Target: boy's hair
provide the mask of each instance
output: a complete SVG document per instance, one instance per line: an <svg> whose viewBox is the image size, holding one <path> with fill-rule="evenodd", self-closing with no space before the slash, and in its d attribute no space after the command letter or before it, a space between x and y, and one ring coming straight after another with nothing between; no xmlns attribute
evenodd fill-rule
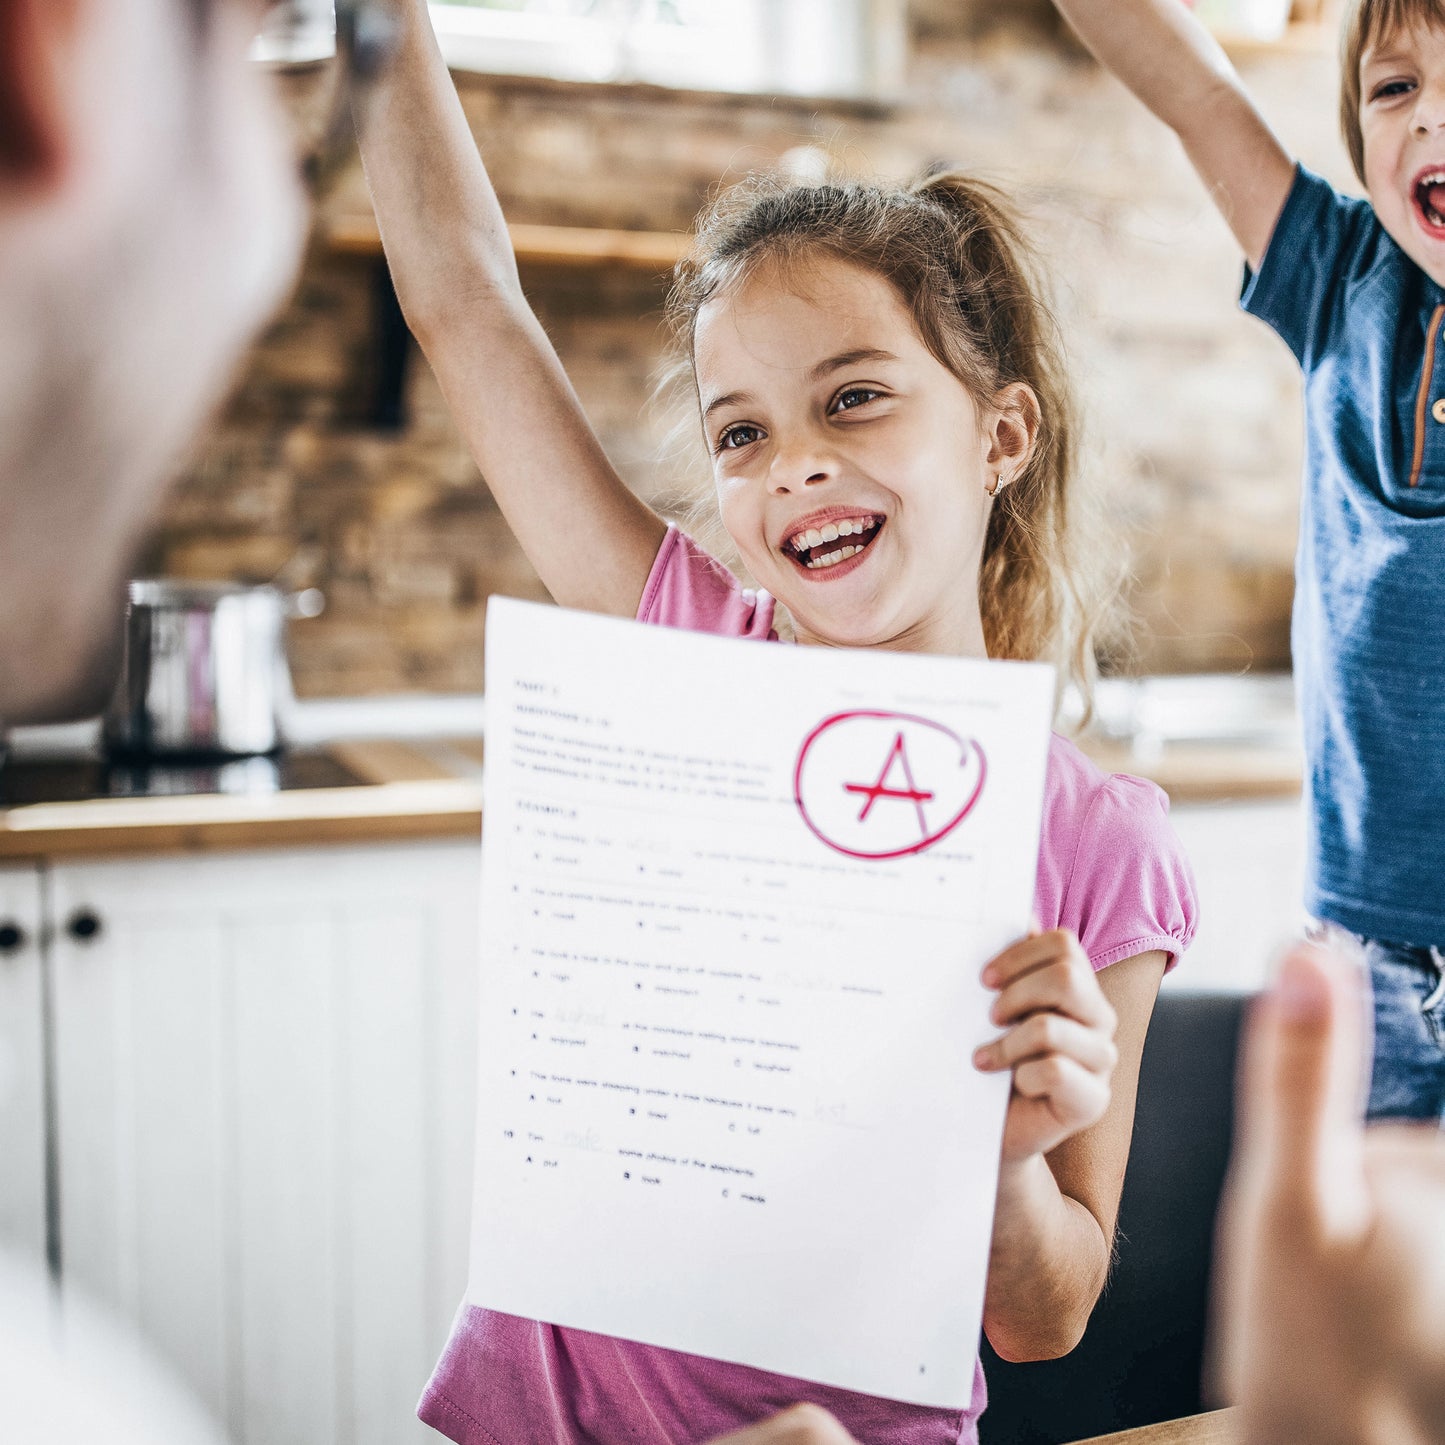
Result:
<svg viewBox="0 0 1445 1445"><path fill-rule="evenodd" d="M1365 50L1402 30L1421 24L1445 28L1445 0L1347 0L1341 39L1341 131L1357 177L1365 183L1363 141L1360 123L1361 92L1360 65Z"/></svg>
<svg viewBox="0 0 1445 1445"><path fill-rule="evenodd" d="M1095 673L1094 634L1118 595L1122 569L1110 565L1109 549L1088 546L1088 508L1075 492L1076 434L1073 402L1054 321L1043 292L1034 258L1005 199L995 188L955 172L942 172L901 190L861 183L801 185L771 176L756 177L722 194L701 216L694 250L677 267L667 309L674 335L691 359L696 318L702 306L769 264L806 271L808 257L827 253L876 273L896 288L928 349L984 405L1011 383L1026 382L1037 398L1042 419L1030 464L996 495L985 538L979 576L979 602L990 657L1050 661L1089 698Z"/></svg>

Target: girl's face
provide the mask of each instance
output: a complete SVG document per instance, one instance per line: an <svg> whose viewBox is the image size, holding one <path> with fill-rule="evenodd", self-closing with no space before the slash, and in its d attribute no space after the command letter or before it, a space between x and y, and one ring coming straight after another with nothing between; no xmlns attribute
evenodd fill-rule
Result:
<svg viewBox="0 0 1445 1445"><path fill-rule="evenodd" d="M800 642L977 656L985 653L978 599L978 573L994 478L1021 471L1033 444L1038 410L1028 387L1010 387L990 410L978 406L962 382L927 350L896 290L872 271L832 257L817 257L801 283L769 267L700 310L693 349L703 420L723 521L754 578L788 608Z"/></svg>

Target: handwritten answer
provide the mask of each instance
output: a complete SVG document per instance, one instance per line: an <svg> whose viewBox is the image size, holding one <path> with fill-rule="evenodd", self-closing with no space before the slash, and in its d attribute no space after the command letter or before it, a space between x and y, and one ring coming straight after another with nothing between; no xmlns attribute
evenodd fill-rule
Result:
<svg viewBox="0 0 1445 1445"><path fill-rule="evenodd" d="M759 645L492 599L488 619L481 1044L471 1303L900 1399L957 1408L971 1393L1007 1079L978 1075L969 1056L992 1031L978 974L985 960L1024 929L1031 909L1053 678L1046 667Z"/></svg>

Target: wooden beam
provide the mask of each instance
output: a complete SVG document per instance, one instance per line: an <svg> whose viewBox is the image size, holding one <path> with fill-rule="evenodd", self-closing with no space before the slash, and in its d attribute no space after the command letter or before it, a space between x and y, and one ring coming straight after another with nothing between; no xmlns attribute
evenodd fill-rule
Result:
<svg viewBox="0 0 1445 1445"><path fill-rule="evenodd" d="M692 236L681 232L662 232L525 224L509 225L514 251L520 264L589 269L625 269L660 275L669 272L692 245ZM337 253L371 257L383 254L381 239L374 217L353 215L336 217L322 223L325 244Z"/></svg>

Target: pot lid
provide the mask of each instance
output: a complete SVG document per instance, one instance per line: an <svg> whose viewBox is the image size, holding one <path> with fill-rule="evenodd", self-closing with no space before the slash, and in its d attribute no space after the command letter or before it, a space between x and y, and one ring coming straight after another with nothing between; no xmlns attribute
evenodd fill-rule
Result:
<svg viewBox="0 0 1445 1445"><path fill-rule="evenodd" d="M155 607L212 607L226 598L252 596L278 603L284 598L280 590L268 584L250 584L222 581L198 581L182 579L155 578L134 580L129 583L128 596L131 605Z"/></svg>

